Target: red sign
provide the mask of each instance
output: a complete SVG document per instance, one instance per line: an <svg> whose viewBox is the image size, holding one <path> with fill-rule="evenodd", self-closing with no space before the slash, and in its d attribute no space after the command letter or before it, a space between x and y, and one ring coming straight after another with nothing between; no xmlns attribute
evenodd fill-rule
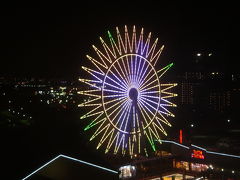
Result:
<svg viewBox="0 0 240 180"><path fill-rule="evenodd" d="M179 142L182 144L183 143L182 130L183 129L180 129L179 136Z"/></svg>
<svg viewBox="0 0 240 180"><path fill-rule="evenodd" d="M191 155L192 158L201 159L205 159L205 156L203 155L203 151L199 150L193 150L192 154Z"/></svg>

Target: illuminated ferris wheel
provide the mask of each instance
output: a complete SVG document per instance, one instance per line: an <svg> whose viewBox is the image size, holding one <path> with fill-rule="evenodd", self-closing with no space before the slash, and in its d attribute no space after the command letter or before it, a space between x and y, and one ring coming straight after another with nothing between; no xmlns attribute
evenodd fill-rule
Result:
<svg viewBox="0 0 240 180"><path fill-rule="evenodd" d="M95 51L97 56L95 58L87 55L88 60L92 63L92 67L81 67L90 75L90 79L78 79L82 82L86 84L89 88L78 93L87 96L87 100L79 105L79 107L87 107L89 111L80 118L89 120L89 123L84 130L93 129L93 134L90 139L90 141L94 139L98 142L97 149L103 146L106 153L111 151L115 154L119 152L123 154L127 153L131 156L136 153L147 153L146 145L145 141L149 142L154 152L156 149L156 143L161 142L160 134L168 135L163 126L172 126L166 118L174 115L171 111L167 109L170 106L175 107L177 106L168 99L178 95L170 91L177 84L162 84L160 79L174 63L168 65L159 70L155 70L155 66L164 47L157 48L158 39L151 43L151 32L145 39L143 27L138 35L134 25L130 34L126 25L122 36L117 26L116 29L116 36L114 36L108 31L109 40L106 42L100 37L102 45L101 49L92 46Z"/></svg>

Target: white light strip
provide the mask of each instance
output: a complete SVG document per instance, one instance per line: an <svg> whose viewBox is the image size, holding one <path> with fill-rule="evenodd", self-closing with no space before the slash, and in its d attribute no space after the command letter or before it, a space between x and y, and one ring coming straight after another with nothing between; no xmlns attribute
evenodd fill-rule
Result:
<svg viewBox="0 0 240 180"><path fill-rule="evenodd" d="M208 152L206 153L220 155L225 156L237 158L240 158L240 156L233 155L229 154L221 153L209 151L205 151Z"/></svg>
<svg viewBox="0 0 240 180"><path fill-rule="evenodd" d="M199 149L206 151L207 151L207 150L201 147L191 144L191 146L192 146Z"/></svg>
<svg viewBox="0 0 240 180"><path fill-rule="evenodd" d="M207 150L201 147L191 144L191 146L195 147L202 150L206 151L206 153L219 155L231 157L240 158L240 156L228 154L215 152L211 151L207 151Z"/></svg>
<svg viewBox="0 0 240 180"><path fill-rule="evenodd" d="M23 178L22 180L24 180L28 179L28 178L36 173L45 167L52 162L60 157L66 158L71 160L75 161L88 165L104 170L112 173L118 174L118 172L104 167L100 166L87 162L74 158L64 155L61 154L59 155L48 162L36 170L32 172L32 173Z"/></svg>
<svg viewBox="0 0 240 180"><path fill-rule="evenodd" d="M39 171L52 162L61 156L62 155L58 155L58 156L54 158L42 166L36 170L34 171L30 174L22 179L23 180L27 179L28 178L34 174Z"/></svg>
<svg viewBox="0 0 240 180"><path fill-rule="evenodd" d="M65 158L73 160L84 164L99 168L100 169L102 169L113 173L118 174L118 172L104 167L100 166L87 162L74 158L64 155L60 155L61 157L65 157Z"/></svg>
<svg viewBox="0 0 240 180"><path fill-rule="evenodd" d="M162 140L160 141L170 143L186 148L187 149L188 149L190 148L186 146L175 142L174 141Z"/></svg>

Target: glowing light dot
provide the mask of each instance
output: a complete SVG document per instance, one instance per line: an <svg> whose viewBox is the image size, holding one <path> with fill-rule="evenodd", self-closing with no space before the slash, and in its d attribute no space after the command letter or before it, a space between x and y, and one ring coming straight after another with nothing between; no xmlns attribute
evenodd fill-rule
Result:
<svg viewBox="0 0 240 180"><path fill-rule="evenodd" d="M194 124L189 125L192 127L194 127Z"/></svg>
<svg viewBox="0 0 240 180"><path fill-rule="evenodd" d="M197 53L197 56L200 57L201 55L201 53Z"/></svg>

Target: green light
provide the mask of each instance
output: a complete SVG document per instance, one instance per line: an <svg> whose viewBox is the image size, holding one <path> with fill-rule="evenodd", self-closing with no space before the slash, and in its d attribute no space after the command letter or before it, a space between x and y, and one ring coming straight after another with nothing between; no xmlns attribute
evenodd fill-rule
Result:
<svg viewBox="0 0 240 180"><path fill-rule="evenodd" d="M173 63L172 63L168 65L158 71L157 72L157 73L161 73L159 77L159 78L166 72L175 64Z"/></svg>
<svg viewBox="0 0 240 180"><path fill-rule="evenodd" d="M154 143L149 141L154 152L156 151L156 148Z"/></svg>
<svg viewBox="0 0 240 180"><path fill-rule="evenodd" d="M85 130L83 131L86 131L97 124L99 123L92 123L94 122L91 123L83 129Z"/></svg>
<svg viewBox="0 0 240 180"><path fill-rule="evenodd" d="M108 35L111 42L112 41L115 45L115 42L110 32L111 31L108 31Z"/></svg>
<svg viewBox="0 0 240 180"><path fill-rule="evenodd" d="M112 38L112 36L109 30L108 32L109 38Z"/></svg>

